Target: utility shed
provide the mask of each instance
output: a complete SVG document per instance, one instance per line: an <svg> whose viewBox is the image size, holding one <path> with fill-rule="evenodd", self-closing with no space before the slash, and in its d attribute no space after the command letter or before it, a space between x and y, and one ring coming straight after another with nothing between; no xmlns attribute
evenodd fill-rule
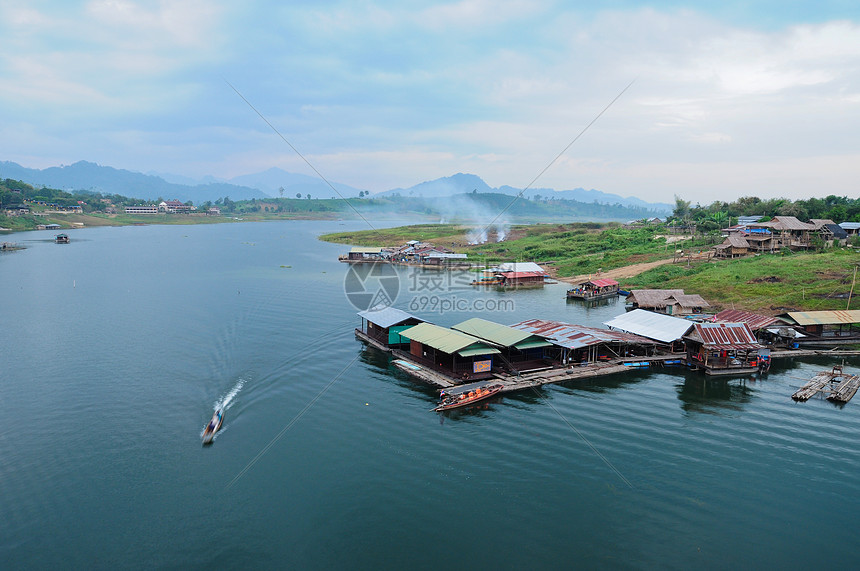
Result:
<svg viewBox="0 0 860 571"><path fill-rule="evenodd" d="M454 325L452 329L471 335L500 348L502 354L510 368L516 371L531 370L547 366L551 363L544 362L544 349L552 347L552 343L541 336L516 328L507 326L479 318L472 318L461 323Z"/></svg>
<svg viewBox="0 0 860 571"><path fill-rule="evenodd" d="M409 344L410 340L400 336L400 332L425 321L424 320L394 307L386 307L381 309L364 311L357 313L362 319L361 332L389 348Z"/></svg>
<svg viewBox="0 0 860 571"><path fill-rule="evenodd" d="M694 323L692 329L684 338L686 343L688 364L704 370L708 374L716 375L755 372L758 368L758 351L762 348L746 323Z"/></svg>
<svg viewBox="0 0 860 571"><path fill-rule="evenodd" d="M749 251L750 245L746 238L735 232L730 233L722 244L714 246L715 256L725 258L733 258L746 255Z"/></svg>
<svg viewBox="0 0 860 571"><path fill-rule="evenodd" d="M691 329L693 324L689 321L679 318L640 309L635 309L603 323L611 329L623 331L658 341L664 344L672 345L676 342L680 342L683 336Z"/></svg>
<svg viewBox="0 0 860 571"><path fill-rule="evenodd" d="M641 336L623 332L588 327L549 320L529 319L510 326L545 338L554 345L553 359L565 364L572 362L586 363L615 357L646 356L653 353L657 342Z"/></svg>
<svg viewBox="0 0 860 571"><path fill-rule="evenodd" d="M399 332L401 336L410 339L410 359L455 377L465 379L478 379L491 376L493 365L493 355L497 355L501 352L478 338L461 332L427 323L422 323Z"/></svg>

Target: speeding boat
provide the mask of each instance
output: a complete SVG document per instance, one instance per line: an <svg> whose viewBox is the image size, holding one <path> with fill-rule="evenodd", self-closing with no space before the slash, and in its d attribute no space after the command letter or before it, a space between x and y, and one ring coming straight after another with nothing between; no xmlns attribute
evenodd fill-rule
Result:
<svg viewBox="0 0 860 571"><path fill-rule="evenodd" d="M216 432L221 428L223 421L223 409L219 408L214 414L212 418L204 430L202 437L202 441L204 445L211 444Z"/></svg>

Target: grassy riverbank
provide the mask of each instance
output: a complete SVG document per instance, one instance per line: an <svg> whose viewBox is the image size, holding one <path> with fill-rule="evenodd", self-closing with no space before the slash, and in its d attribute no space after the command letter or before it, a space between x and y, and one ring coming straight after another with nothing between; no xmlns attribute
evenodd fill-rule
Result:
<svg viewBox="0 0 860 571"><path fill-rule="evenodd" d="M605 275L613 271L653 263L668 262L635 275L629 273L617 279L625 289L655 289L676 288L701 295L711 303L714 309L734 308L771 314L792 310L846 309L856 265L860 265L860 253L851 248L837 248L819 252L766 254L731 260L714 260L670 263L679 249L685 254L705 252L719 239L714 237L697 238L669 236L662 233L660 227L625 229L616 224L544 224L510 227L504 241L472 245L467 244L475 228L456 225L427 225L324 235L320 239L344 244L374 246L394 246L412 239L425 240L469 254L470 259L477 263L501 261L536 261L560 279L600 273ZM852 297L851 309L860 308L860 302L854 302ZM493 229L487 237L491 240L498 238Z"/></svg>

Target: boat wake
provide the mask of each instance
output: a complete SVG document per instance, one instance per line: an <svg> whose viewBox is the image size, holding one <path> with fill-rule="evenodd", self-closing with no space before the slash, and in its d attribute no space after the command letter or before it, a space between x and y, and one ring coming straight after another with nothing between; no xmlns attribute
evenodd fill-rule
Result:
<svg viewBox="0 0 860 571"><path fill-rule="evenodd" d="M228 410L233 405L233 400L241 390L245 384L245 380L240 378L232 388L215 402L213 406L213 410L223 409Z"/></svg>

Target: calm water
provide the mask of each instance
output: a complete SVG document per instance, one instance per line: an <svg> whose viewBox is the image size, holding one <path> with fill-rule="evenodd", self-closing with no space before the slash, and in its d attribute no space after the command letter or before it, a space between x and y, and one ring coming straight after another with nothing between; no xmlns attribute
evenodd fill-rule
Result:
<svg viewBox="0 0 860 571"><path fill-rule="evenodd" d="M858 568L860 553L855 541L860 510L860 401L839 408L821 399L796 405L789 397L798 385L833 361L779 362L765 380L710 381L688 372L641 372L543 389L503 398L481 409L440 416L430 412L435 393L391 367L385 354L364 350L351 331L360 323L343 290L346 267L335 259L348 248L315 240L320 233L362 227L356 222L286 222L203 226L98 228L73 231L71 245L53 245L47 232L6 236L28 247L0 257L0 569L234 568L238 569L643 568ZM535 316L595 325L625 310L617 303L590 309L565 302L563 285L513 293L481 292L442 283L463 301L513 300L512 311L435 313L429 305L415 312L443 326L478 315L508 324ZM407 310L417 297L446 292L401 269L397 306ZM200 432L217 402L229 401L224 428L211 448L200 447Z"/></svg>

